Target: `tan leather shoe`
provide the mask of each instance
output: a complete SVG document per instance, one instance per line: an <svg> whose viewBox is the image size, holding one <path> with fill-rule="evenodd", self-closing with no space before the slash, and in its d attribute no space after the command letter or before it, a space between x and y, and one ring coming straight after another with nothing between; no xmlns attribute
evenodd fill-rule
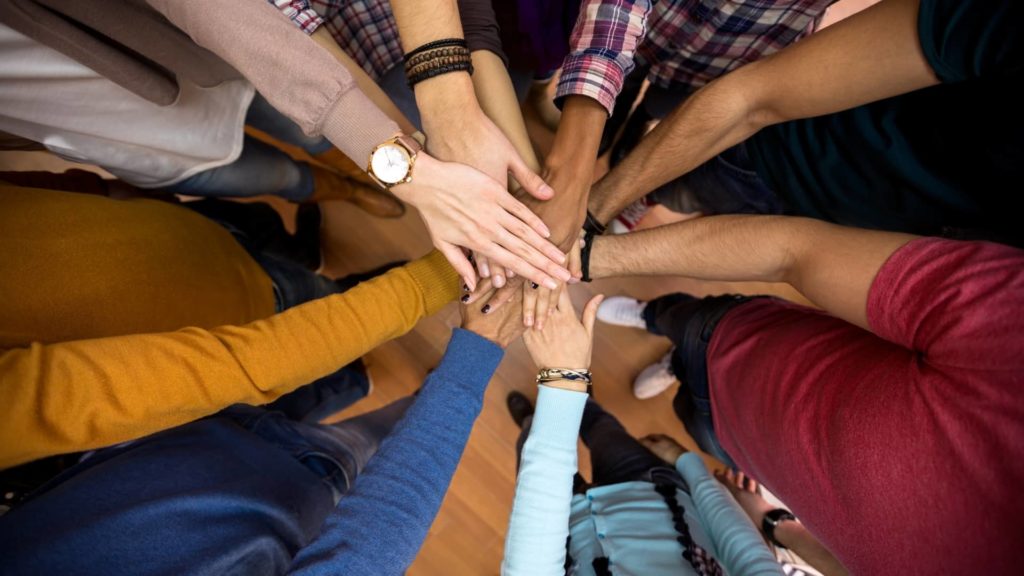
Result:
<svg viewBox="0 0 1024 576"><path fill-rule="evenodd" d="M353 178L340 175L331 170L317 166L311 165L314 183L314 192L311 201L316 202L335 200L341 200L350 202L369 214L382 218L400 218L405 212L405 205L391 194L381 189L375 184L366 184Z"/></svg>

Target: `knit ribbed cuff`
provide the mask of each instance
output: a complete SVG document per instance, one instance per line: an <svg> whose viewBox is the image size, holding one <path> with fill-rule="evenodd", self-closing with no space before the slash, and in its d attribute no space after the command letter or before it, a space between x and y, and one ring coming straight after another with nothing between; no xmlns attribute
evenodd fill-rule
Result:
<svg viewBox="0 0 1024 576"><path fill-rule="evenodd" d="M423 297L426 310L425 314L430 315L438 311L459 296L461 279L440 251L435 250L427 255L408 264L404 268L420 288Z"/></svg>

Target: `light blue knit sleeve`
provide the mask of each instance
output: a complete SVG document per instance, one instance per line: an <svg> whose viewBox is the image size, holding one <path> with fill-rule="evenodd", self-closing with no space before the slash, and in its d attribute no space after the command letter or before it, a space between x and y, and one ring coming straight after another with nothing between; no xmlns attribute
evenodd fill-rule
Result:
<svg viewBox="0 0 1024 576"><path fill-rule="evenodd" d="M729 492L710 474L699 455L688 451L676 461L676 467L689 485L692 499L706 531L714 546L712 553L730 576L773 575L784 574L780 565L749 518Z"/></svg>
<svg viewBox="0 0 1024 576"><path fill-rule="evenodd" d="M529 437L523 447L515 494L506 541L501 573L506 576L532 576L563 575L572 493L573 477L577 470L577 436L588 394L549 387L541 385Z"/></svg>

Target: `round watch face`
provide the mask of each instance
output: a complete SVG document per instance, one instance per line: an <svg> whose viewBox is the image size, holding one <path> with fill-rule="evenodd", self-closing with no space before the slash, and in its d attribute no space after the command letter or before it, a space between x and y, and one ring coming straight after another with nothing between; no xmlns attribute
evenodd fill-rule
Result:
<svg viewBox="0 0 1024 576"><path fill-rule="evenodd" d="M398 145L388 144L375 149L371 159L371 167L375 176L383 182L389 184L394 184L400 182L408 175L410 168L410 159L406 151Z"/></svg>

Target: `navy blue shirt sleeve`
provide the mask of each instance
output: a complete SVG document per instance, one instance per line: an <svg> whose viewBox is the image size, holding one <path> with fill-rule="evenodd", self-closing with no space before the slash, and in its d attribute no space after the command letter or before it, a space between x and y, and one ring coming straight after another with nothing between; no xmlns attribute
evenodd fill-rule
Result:
<svg viewBox="0 0 1024 576"><path fill-rule="evenodd" d="M918 18L918 28L922 51L941 82L954 82L987 76L1008 76L1020 74L1022 67L1022 38L1021 29L1024 18L1024 3L1017 0L922 0Z"/></svg>
<svg viewBox="0 0 1024 576"><path fill-rule="evenodd" d="M482 405L484 392L504 353L499 346L471 332L456 329L439 366L426 380L418 397L372 459L323 526L320 536L295 557L289 573L304 575L399 575L404 573L415 557L440 506Z"/></svg>

